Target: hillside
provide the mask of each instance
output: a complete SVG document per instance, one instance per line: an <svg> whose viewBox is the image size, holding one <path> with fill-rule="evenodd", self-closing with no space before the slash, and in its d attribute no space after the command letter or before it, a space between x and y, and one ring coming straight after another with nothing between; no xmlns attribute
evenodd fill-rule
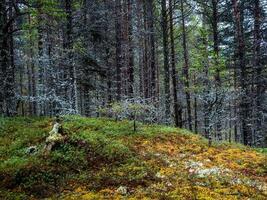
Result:
<svg viewBox="0 0 267 200"><path fill-rule="evenodd" d="M63 132L67 135L68 140L58 145L47 156L41 152L47 136L52 126L52 118L9 118L1 119L0 138L0 199L81 199L181 199L259 199L267 199L267 160L266 155L250 148L241 145L228 143L218 144L208 147L207 141L201 137L182 129L156 125L143 125L138 123L137 132L133 132L133 122L123 121L116 122L109 119L102 119L75 117L64 117L63 124ZM27 153L27 147L36 146L37 150L31 153Z"/></svg>

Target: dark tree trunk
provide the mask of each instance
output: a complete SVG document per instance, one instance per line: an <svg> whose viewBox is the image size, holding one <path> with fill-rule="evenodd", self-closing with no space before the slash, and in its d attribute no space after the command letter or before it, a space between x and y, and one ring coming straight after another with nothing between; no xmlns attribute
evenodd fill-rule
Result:
<svg viewBox="0 0 267 200"><path fill-rule="evenodd" d="M3 84L4 86L4 72L7 67L5 62L6 62L4 58L5 57L5 53L3 48L4 42L4 24L6 23L5 8L5 2L4 0L0 0L0 82L2 83L0 89L0 114L3 115L4 113L4 89Z"/></svg>
<svg viewBox="0 0 267 200"><path fill-rule="evenodd" d="M240 110L241 126L241 133L243 137L243 143L246 145L251 145L251 139L250 141L251 133L251 125L249 119L250 112L249 111L250 106L251 106L249 98L248 82L247 77L247 71L245 59L245 46L243 28L243 9L239 2L236 0L232 0L233 4L234 16L235 25L236 39L236 43L237 43L236 47L237 49L238 65L240 72L240 85L242 92L240 103L240 107L241 111Z"/></svg>
<svg viewBox="0 0 267 200"><path fill-rule="evenodd" d="M37 2L38 9L37 7L37 10L38 14L37 18L38 28L37 26L38 38L38 62L39 66L38 67L38 91L39 89L38 96L39 96L38 100L39 110L38 108L39 114L40 115L45 115L45 103L43 103L43 100L41 100L45 94L44 88L45 84L44 78L45 73L43 61L44 49L43 33L44 29L43 24L44 23L43 18L43 6L41 1L39 0Z"/></svg>
<svg viewBox="0 0 267 200"><path fill-rule="evenodd" d="M255 109L256 115L256 133L255 137L256 141L255 141L257 146L263 146L264 142L264 139L262 125L263 116L262 115L262 108L263 110L262 103L264 102L263 95L265 91L264 90L264 84L265 84L264 80L262 76L263 67L260 61L261 53L261 31L260 29L261 25L260 0L254 0L254 63L256 74L255 72L256 88L256 111Z"/></svg>
<svg viewBox="0 0 267 200"><path fill-rule="evenodd" d="M8 116L15 114L16 107L15 104L15 94L14 87L15 83L14 68L14 61L13 54L14 56L13 47L13 37L12 35L13 25L14 20L13 19L12 6L7 9L9 5L5 0L1 0L0 3L0 74L1 80L0 78L1 83L0 104L0 108L1 114Z"/></svg>
<svg viewBox="0 0 267 200"><path fill-rule="evenodd" d="M134 60L133 43L133 31L132 12L133 0L127 0L128 6L128 58L128 70L129 78L128 93L130 97L133 97L134 89Z"/></svg>
<svg viewBox="0 0 267 200"><path fill-rule="evenodd" d="M198 131L198 103L196 95L194 97L194 131L197 135ZM194 85L197 85L196 75L194 73L194 78L193 82L194 80Z"/></svg>
<svg viewBox="0 0 267 200"><path fill-rule="evenodd" d="M176 126L182 128L182 109L178 100L177 94L178 90L177 85L177 76L176 69L175 48L174 39L173 20L173 4L172 0L169 0L169 5L170 23L170 36L171 54L171 66L172 76L172 80L173 88L172 86L173 91L174 115L174 121Z"/></svg>
<svg viewBox="0 0 267 200"><path fill-rule="evenodd" d="M168 40L168 19L166 5L166 0L161 0L161 8L162 22L161 20L162 26L163 47L164 61L164 77L165 95L165 119L166 117L165 121L168 122L170 118L170 84L169 65L169 59Z"/></svg>
<svg viewBox="0 0 267 200"><path fill-rule="evenodd" d="M122 62L121 57L122 59L122 46L121 42L122 38L122 34L121 17L121 2L120 0L116 0L115 3L115 22L116 40L116 91L116 100L119 101L121 100L121 80L122 80L121 76Z"/></svg>
<svg viewBox="0 0 267 200"><path fill-rule="evenodd" d="M144 96L145 98L149 98L150 88L150 68L149 51L149 46L148 33L147 35L148 29L148 20L147 7L147 3L145 0L143 3L143 40L143 70L144 76L143 74L144 84Z"/></svg>
<svg viewBox="0 0 267 200"><path fill-rule="evenodd" d="M150 69L151 73L150 77L151 77L150 83L151 87L150 89L151 93L150 96L154 98L154 100L157 95L156 82L156 70L157 72L156 66L156 62L155 45L154 20L153 4L153 0L148 0L147 3L147 11L148 23L149 41L150 55L149 53L150 61Z"/></svg>
<svg viewBox="0 0 267 200"><path fill-rule="evenodd" d="M143 44L142 27L142 17L143 19L142 10L142 0L137 0L136 2L137 20L138 38L138 56L139 74L139 95L142 97L144 97L144 74L143 57Z"/></svg>
<svg viewBox="0 0 267 200"><path fill-rule="evenodd" d="M186 29L185 21L184 4L184 0L181 0L181 5L182 23L182 29L183 45L184 63L183 73L185 77L184 80L185 90L187 109L187 117L188 127L192 132L192 122L191 105L191 100L190 89L190 85L189 80L190 82L189 71L189 61L187 44L187 40Z"/></svg>
<svg viewBox="0 0 267 200"><path fill-rule="evenodd" d="M222 129L221 124L221 117L222 101L221 97L222 95L220 89L221 91L221 83L220 72L219 55L219 44L218 21L218 0L212 0L212 13L213 15L212 20L213 40L213 48L215 56L215 66L216 72L215 77L216 95L218 100L216 104L217 119L216 120L216 129L218 138L221 142L222 139L222 135L221 130Z"/></svg>
<svg viewBox="0 0 267 200"><path fill-rule="evenodd" d="M73 9L72 0L65 0L65 6L66 18L67 22L66 23L66 47L69 52L68 53L68 57L70 65L69 70L69 76L71 80L70 94L68 95L70 95L69 99L70 99L72 106L72 108L76 114L77 113L79 112L79 108L78 101L79 103L78 96L77 75L75 63L73 61L74 57L73 52L73 15L72 17Z"/></svg>
<svg viewBox="0 0 267 200"><path fill-rule="evenodd" d="M31 58L28 64L30 66L27 66L27 72L29 77L28 78L28 87L29 89L28 94L31 99L32 96L32 100L29 101L29 111L30 115L37 115L37 104L36 99L37 95L36 86L36 81L35 66L33 60L34 62L33 55L34 55L33 48L34 46L32 36L29 38L30 46L29 53L29 57ZM32 16L28 15L28 23L31 24L31 17ZM29 33L30 35L30 30Z"/></svg>

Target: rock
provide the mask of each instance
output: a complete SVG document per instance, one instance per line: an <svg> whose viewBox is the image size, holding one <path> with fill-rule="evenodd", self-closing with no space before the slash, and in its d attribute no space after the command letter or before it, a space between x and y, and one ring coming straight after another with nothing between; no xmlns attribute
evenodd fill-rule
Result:
<svg viewBox="0 0 267 200"><path fill-rule="evenodd" d="M173 185L171 182L167 181L166 184L167 187L172 187Z"/></svg>
<svg viewBox="0 0 267 200"><path fill-rule="evenodd" d="M128 190L129 189L125 186L121 186L116 190L119 194L124 195L126 195Z"/></svg>
<svg viewBox="0 0 267 200"><path fill-rule="evenodd" d="M27 148L26 151L27 154L32 154L36 153L38 149L37 146L31 146Z"/></svg>
<svg viewBox="0 0 267 200"><path fill-rule="evenodd" d="M197 171L197 176L201 178L203 178L210 175L217 175L221 174L221 169L217 167L213 167L215 168L203 169Z"/></svg>
<svg viewBox="0 0 267 200"><path fill-rule="evenodd" d="M203 167L203 163L201 162L196 161L196 162L191 160L190 161L186 163L187 168L199 169Z"/></svg>
<svg viewBox="0 0 267 200"><path fill-rule="evenodd" d="M162 179L166 177L167 176L163 175L159 172L156 173L158 174L154 175L158 178Z"/></svg>
<svg viewBox="0 0 267 200"><path fill-rule="evenodd" d="M178 154L178 157L182 159L188 156L185 154Z"/></svg>

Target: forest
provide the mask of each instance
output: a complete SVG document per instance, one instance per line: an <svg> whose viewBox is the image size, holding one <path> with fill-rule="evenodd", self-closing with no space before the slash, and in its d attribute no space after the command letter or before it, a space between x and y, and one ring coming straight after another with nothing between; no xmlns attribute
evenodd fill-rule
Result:
<svg viewBox="0 0 267 200"><path fill-rule="evenodd" d="M179 199L184 200L207 199L256 199L263 200L267 198L267 120L267 0L0 0L0 199L107 199Z"/></svg>
<svg viewBox="0 0 267 200"><path fill-rule="evenodd" d="M150 123L162 123L183 127L212 139L234 141L253 146L266 146L266 104L267 24L266 20L267 4L266 0L163 0L159 1L125 0L66 0L62 1L52 0L1 0L0 7L1 82L0 109L2 116L50 116L70 114L77 114L85 116L113 116L112 105L122 107L116 113L122 118L131 118L129 104L135 104L143 112L137 119Z"/></svg>

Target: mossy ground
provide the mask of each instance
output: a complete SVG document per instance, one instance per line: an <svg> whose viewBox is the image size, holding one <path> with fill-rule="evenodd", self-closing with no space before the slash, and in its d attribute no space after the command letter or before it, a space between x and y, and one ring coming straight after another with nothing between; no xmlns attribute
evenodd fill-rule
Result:
<svg viewBox="0 0 267 200"><path fill-rule="evenodd" d="M63 119L64 132L70 137L68 141L57 146L49 155L45 156L39 151L31 155L25 153L28 146L35 145L41 150L44 146L45 140L52 126L52 118L0 118L0 199L85 199L183 199L187 200L194 199L267 199L267 161L264 149L255 150L241 145L225 143L208 147L206 140L185 130L164 126L139 124L137 133L133 133L133 123L128 121L116 121L109 119L99 119L70 116ZM121 186L127 189L127 194L121 194L117 189Z"/></svg>

